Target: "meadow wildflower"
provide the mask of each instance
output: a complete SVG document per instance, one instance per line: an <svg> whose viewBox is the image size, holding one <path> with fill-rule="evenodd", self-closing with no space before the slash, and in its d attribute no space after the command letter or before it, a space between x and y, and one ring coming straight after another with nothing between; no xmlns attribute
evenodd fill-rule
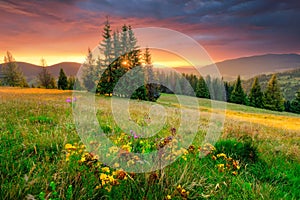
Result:
<svg viewBox="0 0 300 200"><path fill-rule="evenodd" d="M171 200L172 199L171 195L167 195L166 198L167 200Z"/></svg>
<svg viewBox="0 0 300 200"><path fill-rule="evenodd" d="M227 158L226 154L223 153L217 154L218 159L219 157L223 157L225 160Z"/></svg>
<svg viewBox="0 0 300 200"><path fill-rule="evenodd" d="M219 171L220 172L224 172L224 171L225 167L224 169L225 165L223 164L218 164L217 167Z"/></svg>
<svg viewBox="0 0 300 200"><path fill-rule="evenodd" d="M107 173L111 172L110 171L109 167L104 167L100 169L102 170L102 171Z"/></svg>

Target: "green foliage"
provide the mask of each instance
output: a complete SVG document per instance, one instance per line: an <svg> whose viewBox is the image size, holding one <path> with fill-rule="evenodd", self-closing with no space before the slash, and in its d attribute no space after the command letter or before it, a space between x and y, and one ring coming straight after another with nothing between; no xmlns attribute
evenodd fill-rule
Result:
<svg viewBox="0 0 300 200"><path fill-rule="evenodd" d="M278 83L276 74L274 74L270 80L268 84L267 88L264 94L264 108L277 111L283 111L284 109L284 99L282 93L280 89L279 83Z"/></svg>
<svg viewBox="0 0 300 200"><path fill-rule="evenodd" d="M210 98L210 94L207 86L203 77L200 77L197 82L196 91L196 96L200 98Z"/></svg>
<svg viewBox="0 0 300 200"><path fill-rule="evenodd" d="M258 153L257 149L254 145L251 138L247 137L243 138L239 138L241 139L239 141L235 140L228 140L220 141L215 144L216 149L216 153L224 153L229 156L236 160L239 160L244 162L245 163L252 163L257 161L258 157Z"/></svg>
<svg viewBox="0 0 300 200"><path fill-rule="evenodd" d="M83 85L88 91L94 91L96 86L97 76L97 72L96 67L95 60L93 57L93 56L92 52L90 48L88 48L88 53L86 59L86 60L83 65L82 77ZM78 83L80 83L79 81Z"/></svg>
<svg viewBox="0 0 300 200"><path fill-rule="evenodd" d="M39 73L37 77L40 87L46 88L47 89L51 89L56 88L56 85L54 77L52 75L47 68L47 65L45 59L42 59L41 61L42 69L40 73Z"/></svg>
<svg viewBox="0 0 300 200"><path fill-rule="evenodd" d="M244 91L242 87L241 82L240 76L239 75L234 86L234 88L231 94L230 98L230 102L240 104L247 105L247 96Z"/></svg>
<svg viewBox="0 0 300 200"><path fill-rule="evenodd" d="M15 60L12 55L9 51L7 51L7 55L4 58L4 63L2 66L3 80L3 84L1 81L1 84L9 86L13 86L13 87L17 86L22 87L29 87L23 74L21 70L15 61Z"/></svg>
<svg viewBox="0 0 300 200"><path fill-rule="evenodd" d="M66 75L65 74L64 70L62 69L60 69L59 77L58 82L58 89L60 89L64 90L68 89L68 80ZM74 83L73 84L74 86Z"/></svg>
<svg viewBox="0 0 300 200"><path fill-rule="evenodd" d="M103 32L103 40L100 45L100 50L104 56L98 64L97 68L102 69L101 77L98 83L96 93L113 95L128 98L155 101L159 97L157 85L152 83L147 84L147 81L155 81L155 75L152 68L150 51L147 48L144 57L146 66L142 67L141 51L137 48L137 40L130 26L123 25L121 35L115 32L111 36L111 30L109 21L107 19ZM127 77L121 81L119 81L121 77ZM135 91L131 91L132 88L136 89ZM127 72L128 74L124 76Z"/></svg>
<svg viewBox="0 0 300 200"><path fill-rule="evenodd" d="M294 98L290 105L290 111L296 113L300 114L300 89L299 89L295 96L296 96L295 99Z"/></svg>
<svg viewBox="0 0 300 200"><path fill-rule="evenodd" d="M263 92L261 90L260 84L258 78L255 78L251 89L250 91L249 98L249 105L255 107L259 108L263 108L264 103L263 100Z"/></svg>

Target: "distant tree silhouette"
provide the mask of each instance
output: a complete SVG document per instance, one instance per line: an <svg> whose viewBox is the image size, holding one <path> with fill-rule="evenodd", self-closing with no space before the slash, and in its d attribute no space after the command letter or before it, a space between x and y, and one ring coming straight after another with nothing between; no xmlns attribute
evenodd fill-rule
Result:
<svg viewBox="0 0 300 200"><path fill-rule="evenodd" d="M3 81L3 85L11 86L16 87L14 86L25 87L29 87L23 74L12 55L8 50L7 53L5 57L4 58L4 64L2 65Z"/></svg>
<svg viewBox="0 0 300 200"><path fill-rule="evenodd" d="M265 105L264 103L264 108L271 110L278 111L283 111L284 109L284 99L282 93L280 89L279 83L278 83L276 74L274 74L270 80L267 86L266 91L264 94L264 99Z"/></svg>
<svg viewBox="0 0 300 200"><path fill-rule="evenodd" d="M66 75L65 74L63 69L61 67L58 80L58 84L56 85L58 85L58 89L60 89L64 90L68 89L68 80Z"/></svg>
<svg viewBox="0 0 300 200"><path fill-rule="evenodd" d="M56 88L55 80L54 78L47 68L47 65L45 59L42 58L41 61L42 70L41 71L38 75L37 78L40 85L40 87L42 87L48 89Z"/></svg>
<svg viewBox="0 0 300 200"><path fill-rule="evenodd" d="M263 108L264 103L263 100L263 91L262 93L258 78L256 77L253 82L252 87L249 94L249 105L255 107L259 108Z"/></svg>

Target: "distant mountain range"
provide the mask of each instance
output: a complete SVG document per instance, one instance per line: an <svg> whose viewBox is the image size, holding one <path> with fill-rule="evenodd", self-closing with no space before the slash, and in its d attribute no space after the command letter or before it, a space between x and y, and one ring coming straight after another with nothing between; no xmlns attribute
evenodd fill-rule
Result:
<svg viewBox="0 0 300 200"><path fill-rule="evenodd" d="M226 60L221 62L217 62L216 65L224 79L225 80L234 80L239 75L244 79L248 79L260 74L268 74L275 73L295 69L300 67L300 55L296 54L267 54L263 55L260 55L248 57L243 57L235 59ZM198 72L192 67L177 67L175 69L182 73L193 73L198 74ZM209 67L211 66L205 66L204 69Z"/></svg>
<svg viewBox="0 0 300 200"><path fill-rule="evenodd" d="M63 62L53 65L47 67L47 68L52 75L57 78L58 78L60 69L62 68L68 77L69 76L76 76L77 72L81 65L80 63L72 62ZM26 77L29 84L35 83L37 75L41 72L42 67L40 66L24 62L17 62L18 65L21 69L23 73ZM1 69L3 64L0 64L0 71Z"/></svg>
<svg viewBox="0 0 300 200"><path fill-rule="evenodd" d="M260 55L227 60L221 62L217 62L216 64L221 74L224 78L224 80L232 80L236 79L237 75L241 75L242 79L248 79L260 74L267 74L276 73L289 70L295 69L300 67L300 55L296 54L266 54L264 55ZM75 76L81 65L80 63L70 62L64 62L49 66L48 67L49 71L57 78L58 77L60 68L64 69L67 76ZM17 62L26 77L28 82L33 83L37 75L41 70L41 66L35 65L29 63L21 62ZM193 73L198 74L196 70L192 67L175 67L176 70L181 73ZM209 67L210 66L205 66L204 69ZM0 68L1 70L1 63Z"/></svg>

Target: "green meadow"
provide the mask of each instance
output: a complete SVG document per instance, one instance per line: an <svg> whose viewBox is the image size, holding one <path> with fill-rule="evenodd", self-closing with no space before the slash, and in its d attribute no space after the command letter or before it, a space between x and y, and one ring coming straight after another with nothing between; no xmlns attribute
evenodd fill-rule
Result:
<svg viewBox="0 0 300 200"><path fill-rule="evenodd" d="M111 110L111 97L103 96L95 96L95 102L98 121L103 133L120 149L112 148L106 149L106 154L100 155L90 149L91 145L96 148L106 148L100 142L92 138L88 140L88 144L82 142L77 133L72 110L77 101L67 102L72 96L72 91L10 88L0 87L0 171L0 199L136 199L279 199L300 199L300 116L290 113L269 111L235 104L226 103L226 108L224 112L212 108L211 101L206 99L197 99L199 106L189 105L188 101L183 105L178 102L175 95L163 94L156 103L131 100L129 104L131 120L140 126L146 126L156 115L150 112L151 106L156 105L167 113L163 124L156 135L148 138L133 137L130 132L122 130L114 120ZM163 168L143 173L127 172L116 162L113 167L103 163L101 158L114 156L129 167L137 163L144 165L143 157L131 156L130 152L145 154L164 147L169 150L169 154L162 154L161 159L175 159ZM185 136L176 136L181 120L179 116L183 107L195 111L200 111L199 127L191 144L184 149L180 146L184 141ZM216 143L212 144L203 142L209 126L211 113L224 114L225 119L221 134Z"/></svg>

